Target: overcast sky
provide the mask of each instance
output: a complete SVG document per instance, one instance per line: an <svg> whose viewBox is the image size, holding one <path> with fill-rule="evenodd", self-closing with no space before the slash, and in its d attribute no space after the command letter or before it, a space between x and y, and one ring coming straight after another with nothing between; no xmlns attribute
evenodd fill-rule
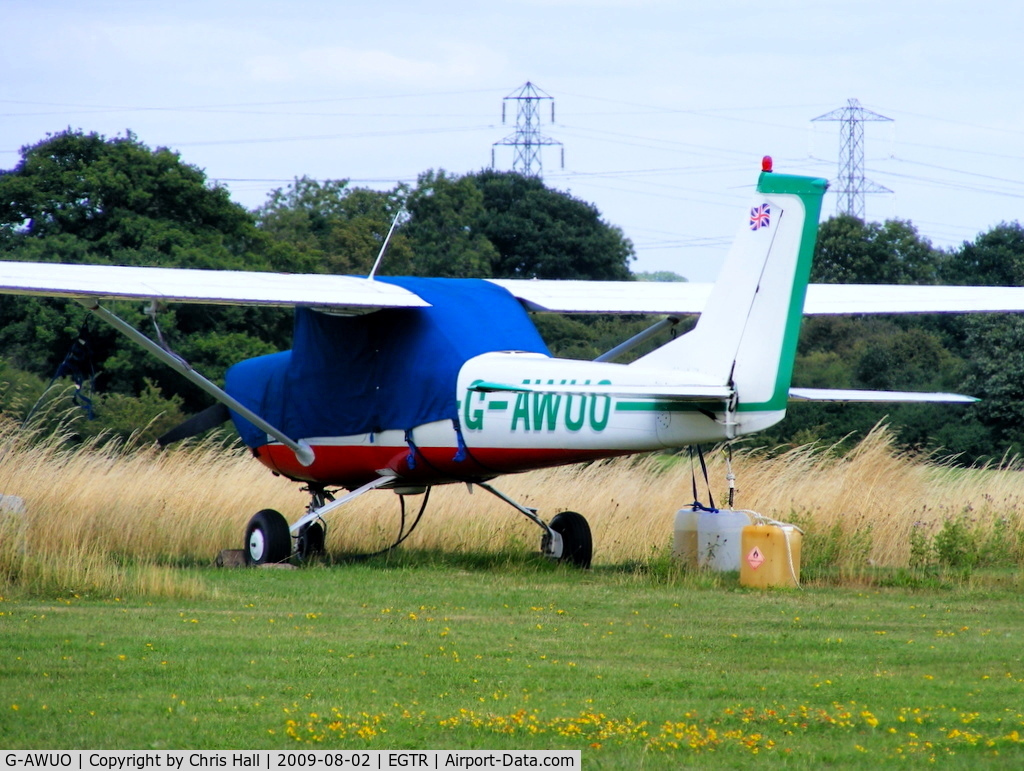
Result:
<svg viewBox="0 0 1024 771"><path fill-rule="evenodd" d="M115 136L131 130L149 147L168 146L230 188L234 199L250 209L264 202L269 191L303 175L384 189L433 168L464 174L491 165L492 145L515 132L514 109L502 126L502 100L530 80L554 98L555 122L544 106L543 135L564 145L565 168L555 145L542 155L545 182L593 204L634 243L639 257L634 270L672 270L696 281L712 279L745 212L763 155L773 155L776 171L836 176L840 123L811 121L856 97L864 107L894 121L865 123L867 178L895 192L867 197L867 219L908 218L937 246L955 246L1002 221L1024 220L1024 101L1022 97L1024 5L1014 2L776 0L772 3L720 0L521 0L517 3L320 0L174 0L0 0L0 169L17 165L20 148L68 127ZM512 168L512 149L496 148L496 168ZM836 195L828 195L825 215L835 212Z"/></svg>

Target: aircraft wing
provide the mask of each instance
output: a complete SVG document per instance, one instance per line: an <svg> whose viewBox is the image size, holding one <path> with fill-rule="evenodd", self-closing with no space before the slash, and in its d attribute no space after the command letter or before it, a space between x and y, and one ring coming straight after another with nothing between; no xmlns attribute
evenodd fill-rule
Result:
<svg viewBox="0 0 1024 771"><path fill-rule="evenodd" d="M323 274L287 274L259 272L22 262L0 262L0 294L28 295L73 298L158 300L164 302L275 306L303 306L326 309L336 313L359 313L386 307L428 307L428 303L415 294L396 285L364 278Z"/></svg>
<svg viewBox="0 0 1024 771"><path fill-rule="evenodd" d="M159 300L165 302L312 307L340 313L358 313L386 307L425 307L430 305L414 293L394 284L360 277L325 274L288 274L261 272L0 261L0 293L74 298ZM514 295L529 311L566 313L667 314L700 313L705 307L712 283L670 282L489 279ZM1012 312L1024 311L1024 287L1004 287L812 284L808 288L804 312L809 315L875 313Z"/></svg>
<svg viewBox="0 0 1024 771"><path fill-rule="evenodd" d="M973 403L980 400L976 398L959 394L943 393L841 389L789 388L789 400L798 402L803 401L882 403L923 402L954 403Z"/></svg>
<svg viewBox="0 0 1024 771"><path fill-rule="evenodd" d="M682 313L701 313L713 285L708 283L668 282L555 280L488 279L493 283L503 287L515 296L529 311L567 313L663 314Z"/></svg>
<svg viewBox="0 0 1024 771"><path fill-rule="evenodd" d="M490 279L517 297L529 311L572 313L613 313L668 314L700 313L704 308L713 285L709 283L618 281L582 281ZM1024 311L1024 287L877 285L853 284L810 284L808 288L804 309L806 315L878 313L1007 312Z"/></svg>

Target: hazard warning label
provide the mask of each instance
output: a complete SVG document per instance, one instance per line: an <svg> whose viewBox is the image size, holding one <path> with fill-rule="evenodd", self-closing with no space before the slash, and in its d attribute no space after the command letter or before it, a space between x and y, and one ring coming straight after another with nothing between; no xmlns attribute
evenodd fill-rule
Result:
<svg viewBox="0 0 1024 771"><path fill-rule="evenodd" d="M758 547L754 547L747 556L746 559L751 568L755 570L759 568L765 561L765 557Z"/></svg>

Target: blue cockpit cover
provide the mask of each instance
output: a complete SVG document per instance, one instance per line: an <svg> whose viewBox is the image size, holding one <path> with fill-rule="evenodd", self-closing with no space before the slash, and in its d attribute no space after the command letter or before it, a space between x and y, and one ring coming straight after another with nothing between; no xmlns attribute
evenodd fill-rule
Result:
<svg viewBox="0 0 1024 771"><path fill-rule="evenodd" d="M297 307L292 350L242 361L227 370L225 387L227 392L293 439L352 435L391 429L405 430L432 421L457 418L457 376L464 361L486 352L509 350L549 353L523 306L506 290L481 279L382 277L377 280L402 286L430 303L428 308L384 309L358 317L337 317ZM265 444L268 437L252 424L231 413L243 441L252 448Z"/></svg>

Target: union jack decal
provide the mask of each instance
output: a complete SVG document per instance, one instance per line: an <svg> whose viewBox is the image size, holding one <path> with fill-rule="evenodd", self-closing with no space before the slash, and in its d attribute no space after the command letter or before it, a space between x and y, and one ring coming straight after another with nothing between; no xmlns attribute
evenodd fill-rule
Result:
<svg viewBox="0 0 1024 771"><path fill-rule="evenodd" d="M759 206L752 208L750 212L750 229L755 231L770 225L770 209L769 204L764 203Z"/></svg>

